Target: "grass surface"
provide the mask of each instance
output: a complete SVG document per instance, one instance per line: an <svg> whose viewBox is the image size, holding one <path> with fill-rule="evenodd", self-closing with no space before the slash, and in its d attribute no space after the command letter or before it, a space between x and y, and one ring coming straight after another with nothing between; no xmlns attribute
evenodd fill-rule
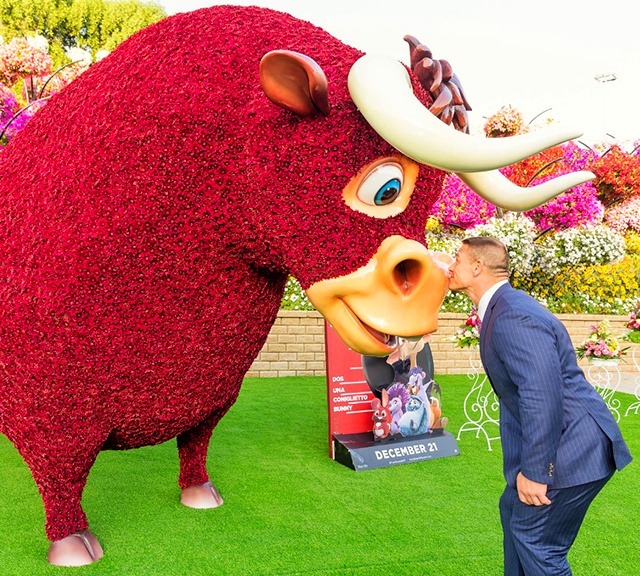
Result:
<svg viewBox="0 0 640 576"><path fill-rule="evenodd" d="M0 435L0 574L26 576L68 573L110 575L351 576L394 575L498 576L502 574L501 531L496 504L503 487L500 446L489 452L485 441L468 432L457 442L462 455L358 473L328 459L325 379L319 377L246 380L238 401L214 432L208 468L226 503L217 510L191 510L179 505L178 464L175 442L131 451L101 453L90 475L83 501L92 529L104 547L105 557L93 566L70 569L51 567L46 561L47 545L41 501L26 465L5 437ZM640 574L638 550L640 487L640 467L636 460L621 473L616 474L592 506L570 556L575 576L627 576ZM445 413L450 419L449 429L455 436L464 419L462 404L470 383L465 376L440 376ZM640 415L623 417L620 425L633 453L640 456ZM619 393L623 413L634 398Z"/></svg>

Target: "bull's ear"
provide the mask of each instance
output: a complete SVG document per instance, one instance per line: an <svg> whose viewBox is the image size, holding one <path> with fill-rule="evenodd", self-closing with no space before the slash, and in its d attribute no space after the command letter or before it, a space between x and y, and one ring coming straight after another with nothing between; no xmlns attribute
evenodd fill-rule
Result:
<svg viewBox="0 0 640 576"><path fill-rule="evenodd" d="M261 85L267 97L277 105L302 116L307 116L319 111L325 116L329 115L330 109L326 76L320 66L312 58L296 52L285 50L278 50L267 53L262 59L260 65L260 77Z"/></svg>

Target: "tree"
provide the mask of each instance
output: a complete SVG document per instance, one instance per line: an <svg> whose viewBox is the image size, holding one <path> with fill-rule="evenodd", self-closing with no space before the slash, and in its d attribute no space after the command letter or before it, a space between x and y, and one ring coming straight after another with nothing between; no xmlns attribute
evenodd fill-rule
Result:
<svg viewBox="0 0 640 576"><path fill-rule="evenodd" d="M73 47L85 49L94 55L100 50L113 50L118 44L137 31L166 17L166 11L156 2L148 2L137 0L0 0L0 35L7 41L14 37L24 37L39 34L48 39L55 68L68 62L66 50Z"/></svg>

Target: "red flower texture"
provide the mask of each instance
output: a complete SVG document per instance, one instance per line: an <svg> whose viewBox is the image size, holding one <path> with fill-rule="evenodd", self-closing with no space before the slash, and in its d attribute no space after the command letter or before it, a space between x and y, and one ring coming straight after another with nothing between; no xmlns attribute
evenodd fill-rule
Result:
<svg viewBox="0 0 640 576"><path fill-rule="evenodd" d="M295 275L303 286L353 272L368 262L384 239L395 234L423 242L424 223L442 184L442 172L422 167L409 207L401 215L379 220L348 208L341 195L345 185L367 162L396 152L367 125L348 96L347 73L361 53L307 22L268 9L220 6L170 17L134 35L52 98L9 143L0 156L0 240L2 247L0 346L0 427L27 461L45 502L48 538L56 541L88 526L79 503L86 478L99 451L156 444L177 436L181 465L179 482L182 488L208 481L205 462L211 431L237 398L243 377L261 348L274 321L288 275ZM314 57L328 76L330 116L299 117L272 104L260 89L259 61L266 52L277 49L293 50ZM431 100L413 76L415 94L427 104Z"/></svg>

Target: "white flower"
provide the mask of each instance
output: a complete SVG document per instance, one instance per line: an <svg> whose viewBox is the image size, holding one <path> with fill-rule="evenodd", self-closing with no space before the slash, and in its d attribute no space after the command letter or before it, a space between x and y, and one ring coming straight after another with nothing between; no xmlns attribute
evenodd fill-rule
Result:
<svg viewBox="0 0 640 576"><path fill-rule="evenodd" d="M78 62L81 66L86 67L92 64L93 60L90 52L86 50L77 47L66 48L66 53L71 62Z"/></svg>
<svg viewBox="0 0 640 576"><path fill-rule="evenodd" d="M40 35L35 35L37 36L27 37L27 43L32 47L36 49L40 50L48 55L49 49L49 44L46 38Z"/></svg>
<svg viewBox="0 0 640 576"><path fill-rule="evenodd" d="M97 62L103 59L110 54L110 51L103 49L104 50L99 50L95 55L95 61Z"/></svg>
<svg viewBox="0 0 640 576"><path fill-rule="evenodd" d="M609 227L604 225L580 227L578 228L571 228L546 237L536 248L536 262L539 267L549 274L554 274L563 268L583 264L596 265L619 262L625 255L625 244L623 236Z"/></svg>
<svg viewBox="0 0 640 576"><path fill-rule="evenodd" d="M505 246L509 254L511 270L517 270L523 273L527 273L532 269L534 253L535 225L533 221L527 217L509 212L502 218L492 218L484 224L480 224L465 232L465 237L478 236L489 236L499 239Z"/></svg>

